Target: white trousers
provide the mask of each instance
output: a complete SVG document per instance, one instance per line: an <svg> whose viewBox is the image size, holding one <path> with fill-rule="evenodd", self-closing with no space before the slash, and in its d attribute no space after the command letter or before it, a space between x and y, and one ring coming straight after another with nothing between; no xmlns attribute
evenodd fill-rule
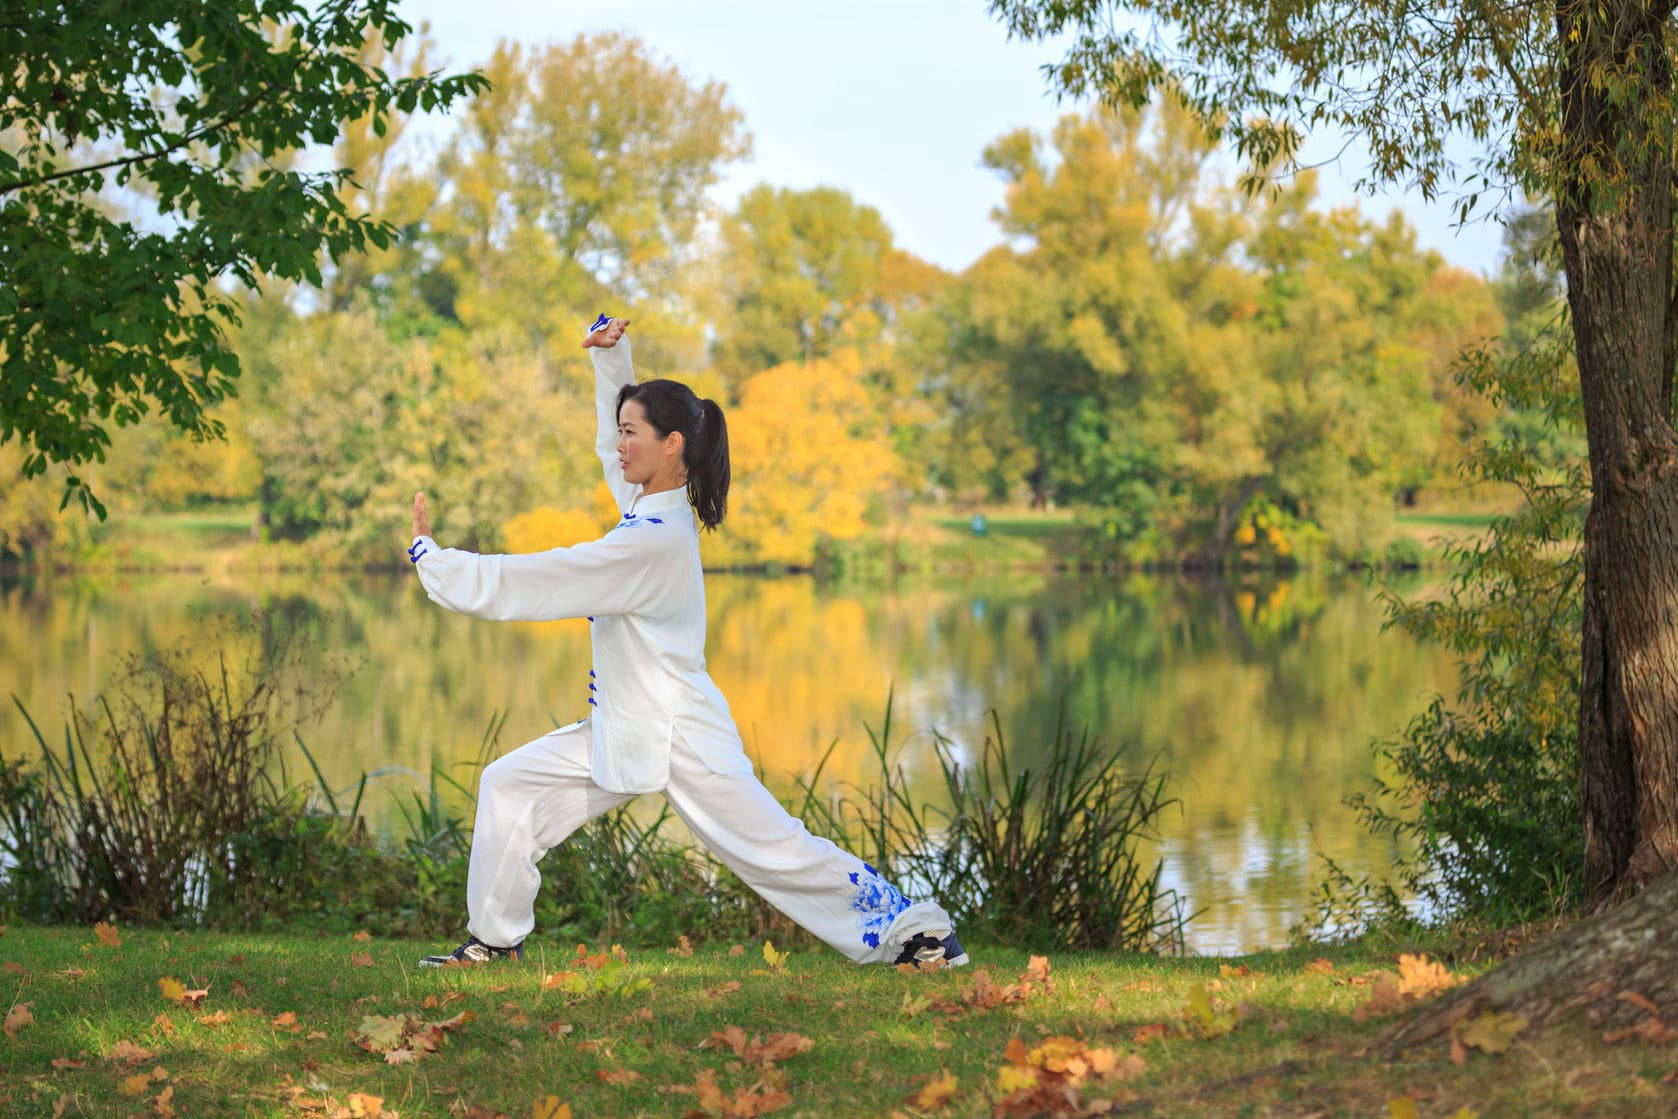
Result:
<svg viewBox="0 0 1678 1119"><path fill-rule="evenodd" d="M910 936L925 932L943 936L954 929L946 912L933 901L913 903L864 862L825 839L814 836L769 793L749 769L727 774L714 773L677 734L673 739L669 781L662 792L694 837L757 893L806 930L858 963L892 962ZM470 933L488 945L517 946L534 929L534 903L541 883L537 865L546 852L590 820L633 799L634 795L605 791L590 778L590 727L582 724L553 731L497 759L481 773L467 887Z"/></svg>

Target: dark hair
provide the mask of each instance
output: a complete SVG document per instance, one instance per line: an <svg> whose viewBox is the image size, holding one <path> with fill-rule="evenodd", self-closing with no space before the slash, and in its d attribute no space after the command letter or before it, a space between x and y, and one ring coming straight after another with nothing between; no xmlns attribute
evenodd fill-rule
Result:
<svg viewBox="0 0 1678 1119"><path fill-rule="evenodd" d="M688 498L705 528L714 529L725 517L730 480L730 466L726 423L721 407L712 399L701 399L686 385L668 378L626 384L619 392L616 406L619 416L625 401L637 399L651 425L662 439L677 430L684 436L683 463L686 470Z"/></svg>

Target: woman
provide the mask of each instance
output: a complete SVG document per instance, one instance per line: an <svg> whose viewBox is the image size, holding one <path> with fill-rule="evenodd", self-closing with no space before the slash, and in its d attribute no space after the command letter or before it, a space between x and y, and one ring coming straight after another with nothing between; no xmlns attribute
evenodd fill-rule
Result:
<svg viewBox="0 0 1678 1119"><path fill-rule="evenodd" d="M423 494L415 494L412 559L429 598L446 608L495 621L589 617L594 664L585 683L589 717L530 742L486 767L481 777L467 888L469 939L451 953L425 957L424 966L520 959L522 941L532 931L541 857L587 821L642 794L661 790L697 840L784 914L858 963L967 963L947 913L933 901L912 903L867 864L807 831L756 779L724 699L704 669L705 601L695 516L710 530L724 519L730 477L726 426L721 408L674 381L634 382L625 319L599 318L583 342L594 360L599 427L596 448L623 519L600 540L536 554L483 556L435 545Z"/></svg>

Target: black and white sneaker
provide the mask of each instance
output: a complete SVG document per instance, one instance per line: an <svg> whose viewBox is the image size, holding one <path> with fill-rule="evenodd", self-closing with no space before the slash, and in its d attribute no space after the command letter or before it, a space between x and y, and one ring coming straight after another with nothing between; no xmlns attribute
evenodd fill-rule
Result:
<svg viewBox="0 0 1678 1119"><path fill-rule="evenodd" d="M424 956L419 962L419 966L428 967L465 966L488 963L506 958L518 963L522 960L522 944L510 947L500 947L486 944L474 936L450 953Z"/></svg>
<svg viewBox="0 0 1678 1119"><path fill-rule="evenodd" d="M894 964L909 964L919 967L931 964L936 961L941 962L943 967L959 967L969 963L969 956L962 947L953 931L941 938L929 933L915 934L905 943Z"/></svg>

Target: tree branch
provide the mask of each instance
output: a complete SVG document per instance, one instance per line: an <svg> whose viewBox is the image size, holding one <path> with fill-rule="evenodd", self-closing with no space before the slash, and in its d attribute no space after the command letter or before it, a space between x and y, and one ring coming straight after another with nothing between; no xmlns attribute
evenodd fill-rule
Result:
<svg viewBox="0 0 1678 1119"><path fill-rule="evenodd" d="M0 186L0 196L13 191L40 186L52 181L72 176L161 159L207 135L225 128L253 109L279 87L266 85L251 96L245 103L223 118L181 138L176 142L156 151L144 152L99 163L60 171L31 180L17 182Z"/></svg>

